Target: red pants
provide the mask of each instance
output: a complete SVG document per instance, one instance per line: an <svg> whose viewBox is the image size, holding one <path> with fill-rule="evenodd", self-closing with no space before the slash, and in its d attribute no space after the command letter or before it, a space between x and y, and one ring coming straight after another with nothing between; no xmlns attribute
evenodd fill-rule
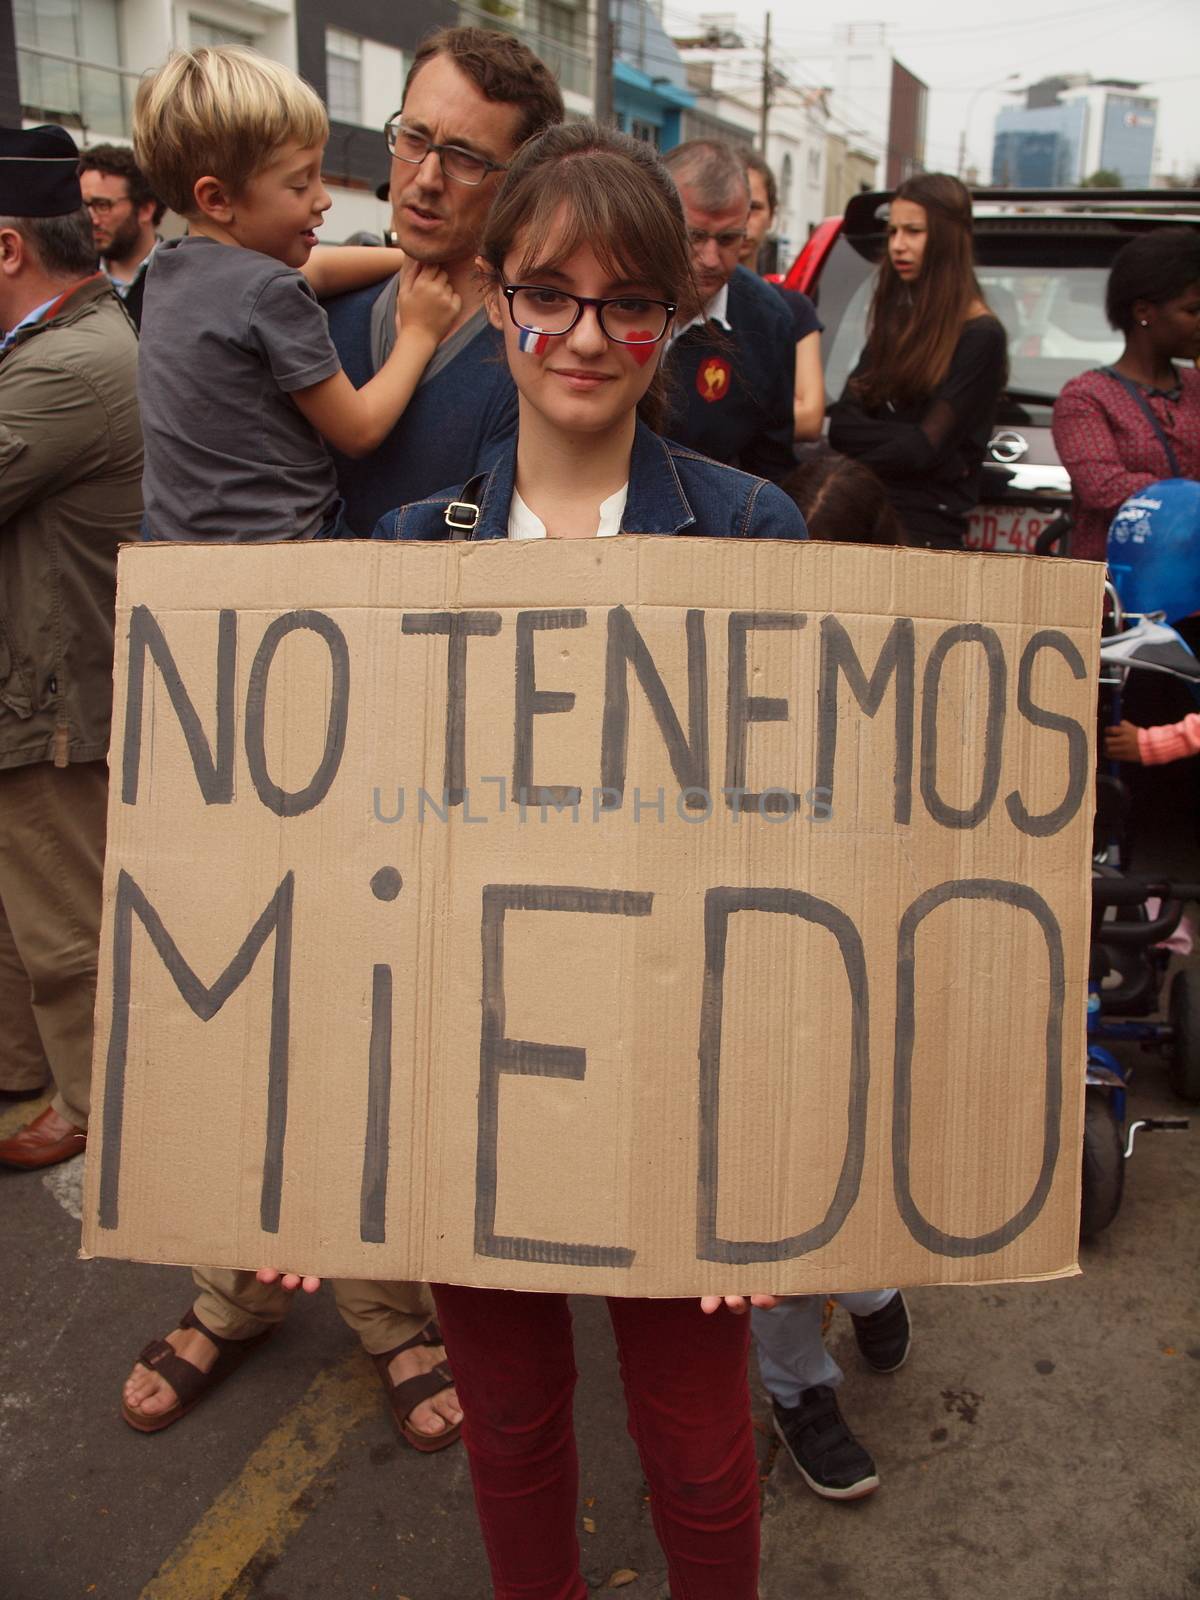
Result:
<svg viewBox="0 0 1200 1600"><path fill-rule="evenodd" d="M571 1405L576 1377L570 1314L565 1296L433 1285L437 1311L464 1412L464 1435L496 1600L586 1600L576 1531L578 1472ZM628 1424L650 1487L654 1527L667 1558L672 1600L757 1600L759 1495L747 1380L749 1321L723 1310L706 1317L696 1300L608 1300L627 1400Z"/></svg>

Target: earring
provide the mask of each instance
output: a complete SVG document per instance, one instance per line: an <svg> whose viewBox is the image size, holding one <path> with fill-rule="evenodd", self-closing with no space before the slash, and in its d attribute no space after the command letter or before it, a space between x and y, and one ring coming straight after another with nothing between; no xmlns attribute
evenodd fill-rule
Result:
<svg viewBox="0 0 1200 1600"><path fill-rule="evenodd" d="M1139 319L1139 325L1143 327L1147 327L1149 322L1145 319Z"/></svg>

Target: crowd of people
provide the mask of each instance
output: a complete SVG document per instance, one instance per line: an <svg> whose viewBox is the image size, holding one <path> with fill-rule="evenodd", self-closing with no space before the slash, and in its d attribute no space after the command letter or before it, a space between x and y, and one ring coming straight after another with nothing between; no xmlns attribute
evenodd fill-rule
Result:
<svg viewBox="0 0 1200 1600"><path fill-rule="evenodd" d="M116 554L122 541L553 538L647 535L842 539L960 550L1006 365L1006 338L974 275L970 195L953 177L914 176L893 196L864 352L829 414L828 444L798 465L796 442L819 440L827 413L816 308L755 274L756 253L777 205L774 177L760 156L715 140L693 140L666 153L589 122L565 122L561 92L545 65L509 34L459 27L433 33L416 52L387 134L395 248L315 247L330 198L320 178L328 115L315 93L289 70L233 46L177 53L138 87L132 150L102 145L81 154L63 129L0 130L0 1002L0 1092L11 1100L55 1089L49 1106L0 1146L0 1164L39 1171L85 1149L105 827ZM778 1300L760 1297L609 1301L630 1417L678 1600L748 1600L757 1593L758 1487L746 1375L752 1338L780 1437L810 1486L825 1498L857 1498L878 1486L875 1464L838 1409L839 1369L822 1342L823 1295ZM497 1596L581 1600L571 1399L575 1378L567 1299L448 1285L344 1280L332 1284L339 1311L373 1361L398 1430L419 1451L465 1442ZM1200 271L1191 234L1165 251L1152 234L1119 258L1108 302L1127 349L1113 368L1067 386L1057 432L1080 499L1081 555L1103 555L1097 532L1129 491L1171 470L1200 476L1200 379L1173 361L1195 355ZM173 1426L269 1339L305 1279L276 1267L258 1273L197 1266L195 1300L176 1328L146 1345L123 1388L123 1419L146 1434ZM890 1373L906 1360L911 1332L903 1294L890 1288L842 1297L866 1365ZM183 237L158 238L166 206L187 221Z"/></svg>

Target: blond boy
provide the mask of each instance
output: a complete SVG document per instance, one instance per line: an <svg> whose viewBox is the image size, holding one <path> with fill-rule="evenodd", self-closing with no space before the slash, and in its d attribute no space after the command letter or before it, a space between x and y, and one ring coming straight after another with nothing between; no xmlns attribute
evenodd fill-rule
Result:
<svg viewBox="0 0 1200 1600"><path fill-rule="evenodd" d="M242 541L327 537L370 532L346 527L326 441L348 457L368 455L395 426L433 353L460 311L460 301L440 268L404 260L401 271L395 348L376 376L357 390L343 372L316 293L335 293L390 276L401 262L398 253L379 249L312 251L330 198L321 181L321 160L329 129L325 109L312 89L288 69L247 49L223 47L175 53L138 87L133 128L134 155L156 193L189 221L188 236L160 246L147 281L142 323L138 389L145 436L144 495L148 536L161 539Z"/></svg>

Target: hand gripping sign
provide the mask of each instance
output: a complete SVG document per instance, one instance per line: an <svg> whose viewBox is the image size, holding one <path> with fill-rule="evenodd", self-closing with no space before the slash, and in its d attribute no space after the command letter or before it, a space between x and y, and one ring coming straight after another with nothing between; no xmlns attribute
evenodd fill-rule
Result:
<svg viewBox="0 0 1200 1600"><path fill-rule="evenodd" d="M248 1267L270 1262L325 1274L650 1295L855 1289L890 1283L1016 1279L1074 1271L1082 1107L1093 717L1101 568L1085 563L785 543L629 537L575 542L130 548L121 557L111 803L84 1244L91 1254Z"/></svg>

